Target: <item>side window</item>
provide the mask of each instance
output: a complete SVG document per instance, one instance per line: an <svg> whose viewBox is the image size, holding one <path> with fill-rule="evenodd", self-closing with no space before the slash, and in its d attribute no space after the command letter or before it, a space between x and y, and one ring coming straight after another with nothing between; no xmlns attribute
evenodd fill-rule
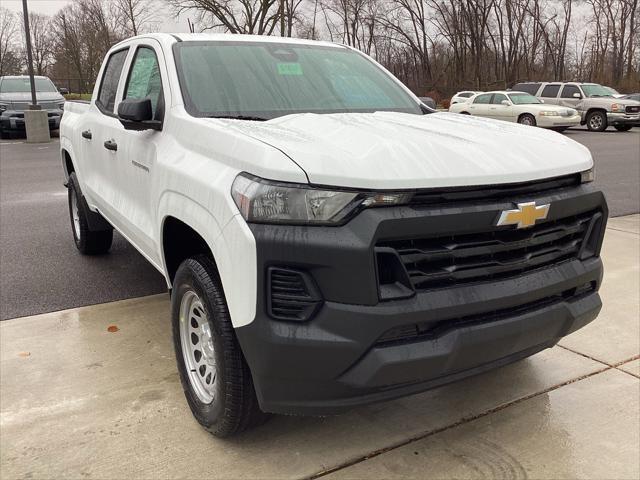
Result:
<svg viewBox="0 0 640 480"><path fill-rule="evenodd" d="M471 96L473 94L470 92L463 92L458 95L460 97L467 98Z"/></svg>
<svg viewBox="0 0 640 480"><path fill-rule="evenodd" d="M541 84L539 83L521 83L514 85L511 89L511 90L523 92L528 93L535 96Z"/></svg>
<svg viewBox="0 0 640 480"><path fill-rule="evenodd" d="M139 47L136 52L128 77L124 98L144 99L148 98L151 100L153 115L155 119L162 93L162 86L157 57L153 49L148 47Z"/></svg>
<svg viewBox="0 0 640 480"><path fill-rule="evenodd" d="M551 84L546 86L545 86L542 92L541 97L551 98L555 98L559 92L560 86L559 84Z"/></svg>
<svg viewBox="0 0 640 480"><path fill-rule="evenodd" d="M502 101L507 99L506 95L502 94L494 94L493 98L491 102L493 104L501 104Z"/></svg>
<svg viewBox="0 0 640 480"><path fill-rule="evenodd" d="M561 94L561 98L575 98L572 96L576 93L581 94L581 93L578 87L574 85L565 85L563 89Z"/></svg>
<svg viewBox="0 0 640 480"><path fill-rule="evenodd" d="M474 99L473 103L476 104L488 104L492 101L491 100L493 94L481 94L483 95L479 95Z"/></svg>
<svg viewBox="0 0 640 480"><path fill-rule="evenodd" d="M96 102L98 107L105 113L112 113L115 102L117 89L123 67L129 49L124 49L111 54L107 62L102 78L98 95Z"/></svg>

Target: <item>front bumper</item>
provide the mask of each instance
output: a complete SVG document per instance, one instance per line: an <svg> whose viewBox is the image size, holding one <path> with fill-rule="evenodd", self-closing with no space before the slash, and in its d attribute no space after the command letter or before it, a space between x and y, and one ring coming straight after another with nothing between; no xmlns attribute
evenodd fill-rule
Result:
<svg viewBox="0 0 640 480"><path fill-rule="evenodd" d="M355 405L390 399L422 391L521 359L553 345L562 337L584 326L596 317L601 307L598 291L602 278L602 263L598 254L608 211L603 195L586 185L525 199L552 204L548 220L594 211L600 212L599 226L593 233L596 247L591 258L567 260L551 266L496 280L456 284L420 290L408 298L380 301L374 246L387 239L409 236L423 236L474 232L493 224L497 214L525 198L469 204L384 208L365 210L343 227L317 227L249 225L257 242L258 294L255 321L236 329L237 337L251 370L261 409L276 413L320 415L337 413ZM308 273L322 295L321 305L310 320L301 322L275 320L270 314L267 271L274 266L283 266ZM417 326L425 333L407 337L388 337L388 332Z"/></svg>
<svg viewBox="0 0 640 480"><path fill-rule="evenodd" d="M0 115L0 129L4 131L24 131L25 129L24 111L6 110ZM56 110L47 110L49 126L50 130L54 130L59 129L61 119L63 114L62 110L54 109Z"/></svg>
<svg viewBox="0 0 640 480"><path fill-rule="evenodd" d="M607 118L608 124L613 126L618 125L627 125L640 126L640 114L619 113L607 112Z"/></svg>

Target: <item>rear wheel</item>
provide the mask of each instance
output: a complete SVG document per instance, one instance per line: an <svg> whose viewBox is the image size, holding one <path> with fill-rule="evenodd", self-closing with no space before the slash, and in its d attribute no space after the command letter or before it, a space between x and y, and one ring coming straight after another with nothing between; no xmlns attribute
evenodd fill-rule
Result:
<svg viewBox="0 0 640 480"><path fill-rule="evenodd" d="M465 111L459 113L462 113L460 114L466 115L470 115L470 113Z"/></svg>
<svg viewBox="0 0 640 480"><path fill-rule="evenodd" d="M629 131L632 127L632 125L615 125L614 128L619 131L622 132L624 132Z"/></svg>
<svg viewBox="0 0 640 480"><path fill-rule="evenodd" d="M530 114L526 113L521 115L518 119L518 123L524 125L532 126L536 126L538 124L537 123L534 116Z"/></svg>
<svg viewBox="0 0 640 480"><path fill-rule="evenodd" d="M554 127L551 129L557 132L561 132L560 133L565 131L569 127Z"/></svg>
<svg viewBox="0 0 640 480"><path fill-rule="evenodd" d="M588 114L586 121L587 127L589 131L601 132L607 129L607 120L606 113L601 111L593 111Z"/></svg>
<svg viewBox="0 0 640 480"><path fill-rule="evenodd" d="M109 251L112 243L113 233L113 229L108 229L96 231L90 229L88 218L90 211L82 195L75 172L71 172L68 181L68 203L73 236L76 247L82 254L91 255L103 254Z"/></svg>
<svg viewBox="0 0 640 480"><path fill-rule="evenodd" d="M198 422L213 435L220 437L228 437L264 422L269 417L259 408L249 368L242 353L233 329L220 279L215 266L209 257L202 255L184 261L178 269L173 283L172 302L172 320L173 340L181 382L189 406Z"/></svg>

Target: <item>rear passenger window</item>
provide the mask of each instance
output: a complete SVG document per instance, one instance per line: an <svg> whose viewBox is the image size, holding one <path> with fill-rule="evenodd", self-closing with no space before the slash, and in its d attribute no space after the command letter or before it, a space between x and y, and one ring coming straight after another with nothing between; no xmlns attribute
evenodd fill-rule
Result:
<svg viewBox="0 0 640 480"><path fill-rule="evenodd" d="M551 98L555 98L559 92L560 86L559 84L554 84L550 85L546 85L542 92L541 97Z"/></svg>
<svg viewBox="0 0 640 480"><path fill-rule="evenodd" d="M581 93L578 87L573 85L565 85L562 91L561 98L575 98L572 96L576 93L580 94Z"/></svg>
<svg viewBox="0 0 640 480"><path fill-rule="evenodd" d="M481 94L483 95L478 95L473 102L475 104L489 104L493 95L494 94Z"/></svg>
<svg viewBox="0 0 640 480"><path fill-rule="evenodd" d="M460 97L467 98L471 96L472 94L472 92L463 92L458 95Z"/></svg>
<svg viewBox="0 0 640 480"><path fill-rule="evenodd" d="M518 83L511 88L511 90L516 91L518 91L528 93L535 96L539 89L541 85L541 83Z"/></svg>
<svg viewBox="0 0 640 480"><path fill-rule="evenodd" d="M101 80L99 93L96 102L97 106L105 113L113 113L117 90L120 77L128 51L128 49L123 49L112 54L109 58Z"/></svg>

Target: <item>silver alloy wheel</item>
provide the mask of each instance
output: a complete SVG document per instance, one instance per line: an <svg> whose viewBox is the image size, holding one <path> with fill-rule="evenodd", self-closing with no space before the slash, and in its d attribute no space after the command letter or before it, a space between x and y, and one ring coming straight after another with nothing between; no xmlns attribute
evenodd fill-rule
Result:
<svg viewBox="0 0 640 480"><path fill-rule="evenodd" d="M592 114L589 120L589 125L592 129L596 130L601 128L603 123L603 119L601 114Z"/></svg>
<svg viewBox="0 0 640 480"><path fill-rule="evenodd" d="M215 392L217 373L215 359L215 352L212 334L209 322L201 300L193 290L187 290L181 299L180 312L180 334L183 358L191 385L200 401L207 405L213 401Z"/></svg>
<svg viewBox="0 0 640 480"><path fill-rule="evenodd" d="M80 226L79 211L77 195L76 190L72 190L71 199L71 209L73 226L75 234L77 239L80 240L81 232Z"/></svg>
<svg viewBox="0 0 640 480"><path fill-rule="evenodd" d="M532 118L533 117L527 116L523 116L520 121L519 123L525 125L531 126L533 125Z"/></svg>

